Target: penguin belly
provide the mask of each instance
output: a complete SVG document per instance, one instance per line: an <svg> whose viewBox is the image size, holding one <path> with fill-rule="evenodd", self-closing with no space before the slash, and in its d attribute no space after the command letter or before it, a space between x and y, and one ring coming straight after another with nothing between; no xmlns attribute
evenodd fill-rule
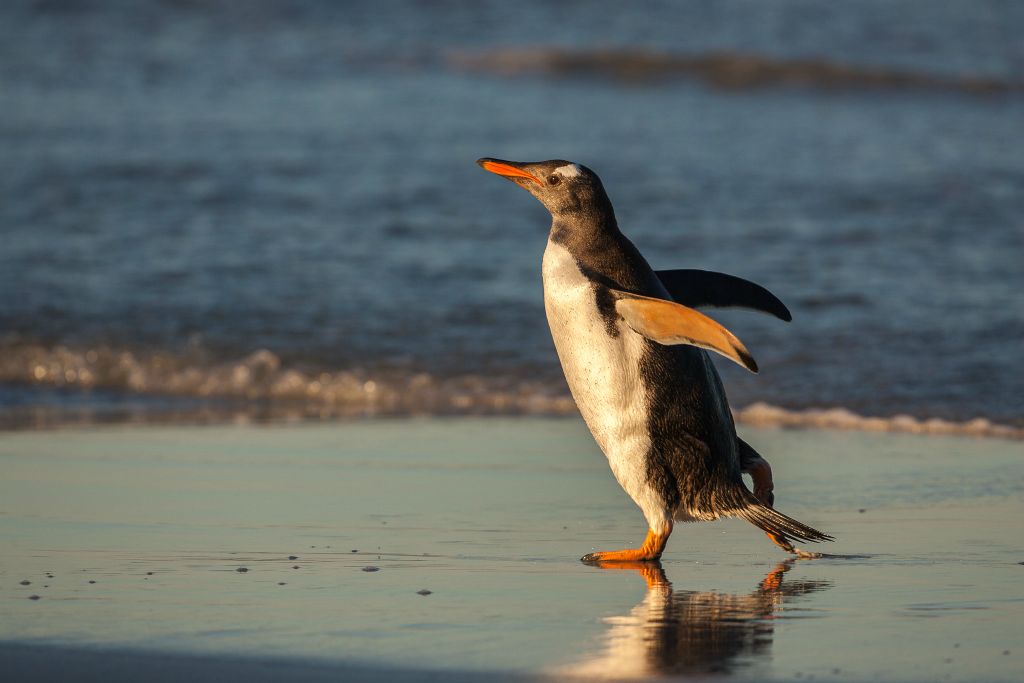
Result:
<svg viewBox="0 0 1024 683"><path fill-rule="evenodd" d="M611 325L598 309L595 285L580 269L576 261L565 247L549 240L543 259L543 276L545 311L553 339L569 388L586 423L607 459L617 481L642 510L652 529L659 531L671 522L673 514L666 499L649 483L648 464L652 443L649 427L650 410L647 387L640 369L649 341L635 332L619 317Z"/></svg>

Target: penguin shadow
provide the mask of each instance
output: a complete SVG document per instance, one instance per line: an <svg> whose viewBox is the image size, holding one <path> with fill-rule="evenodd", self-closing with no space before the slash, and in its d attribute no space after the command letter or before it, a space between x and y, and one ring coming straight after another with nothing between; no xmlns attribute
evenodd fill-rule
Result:
<svg viewBox="0 0 1024 683"><path fill-rule="evenodd" d="M565 668L562 673L589 678L634 678L674 675L725 675L770 657L776 614L793 599L828 589L832 585L829 581L785 580L784 576L795 564L790 558L776 566L751 593L741 594L676 590L667 579L660 562L597 563L599 568L634 571L646 581L647 591L643 600L626 615L605 618L609 628L603 639L603 650L591 658Z"/></svg>

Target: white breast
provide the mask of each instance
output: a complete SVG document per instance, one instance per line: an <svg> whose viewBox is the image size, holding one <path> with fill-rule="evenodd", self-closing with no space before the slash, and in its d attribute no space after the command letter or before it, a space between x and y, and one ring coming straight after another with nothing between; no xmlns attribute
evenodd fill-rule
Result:
<svg viewBox="0 0 1024 683"><path fill-rule="evenodd" d="M583 274L571 254L559 244L549 241L543 258L543 277L545 308L553 339L570 389L583 417L609 462L618 481L644 511L650 521L659 518L663 503L650 499L652 493L646 479L646 457L651 443L647 426L648 406L645 388L639 373L640 360L647 342L620 319L617 323L618 336L609 336L606 325L597 308L593 285Z"/></svg>

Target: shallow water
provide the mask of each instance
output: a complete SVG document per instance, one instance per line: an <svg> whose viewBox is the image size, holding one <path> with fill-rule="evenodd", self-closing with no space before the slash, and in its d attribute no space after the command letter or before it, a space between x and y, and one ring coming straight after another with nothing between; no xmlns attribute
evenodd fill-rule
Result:
<svg viewBox="0 0 1024 683"><path fill-rule="evenodd" d="M759 400L790 408L839 405L867 415L989 419L1023 426L1021 361L1024 215L1024 94L974 96L954 89L862 88L842 84L721 90L686 78L641 82L465 70L458 58L508 49L635 50L694 56L740 51L764 60L803 59L953 78L1018 79L1024 59L1022 5L1015 3L860 2L818 6L799 1L647 4L577 2L371 3L302 2L72 3L49 1L0 6L0 258L0 407L13 412L88 405L103 413L109 395L48 393L55 386L139 393L294 400L335 412L565 412L565 390L548 336L540 300L539 267L548 219L540 205L471 163L483 154L516 159L569 158L591 165L604 179L623 226L656 268L693 267L726 270L762 282L791 306L793 325L747 315L722 316L754 353L764 371L756 378L728 368L725 377L738 407Z"/></svg>
<svg viewBox="0 0 1024 683"><path fill-rule="evenodd" d="M757 531L739 520L680 526L670 541L661 569L603 570L577 562L583 553L635 544L644 534L643 519L616 483L579 420L395 420L288 427L129 428L8 433L0 444L0 532L5 552L0 555L0 640L246 656L301 657L388 667L647 677L668 673L715 673L746 679L1018 680L1024 654L1022 575L1023 444L958 438L747 430L743 434L774 464L779 509L836 535L837 543L814 547L833 556L790 562Z"/></svg>

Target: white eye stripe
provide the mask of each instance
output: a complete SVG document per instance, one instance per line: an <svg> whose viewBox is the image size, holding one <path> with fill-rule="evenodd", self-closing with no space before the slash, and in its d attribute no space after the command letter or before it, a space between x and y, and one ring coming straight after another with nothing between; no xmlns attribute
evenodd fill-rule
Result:
<svg viewBox="0 0 1024 683"><path fill-rule="evenodd" d="M574 164L570 164L557 168L553 171L567 178L575 177L582 175L578 165Z"/></svg>

